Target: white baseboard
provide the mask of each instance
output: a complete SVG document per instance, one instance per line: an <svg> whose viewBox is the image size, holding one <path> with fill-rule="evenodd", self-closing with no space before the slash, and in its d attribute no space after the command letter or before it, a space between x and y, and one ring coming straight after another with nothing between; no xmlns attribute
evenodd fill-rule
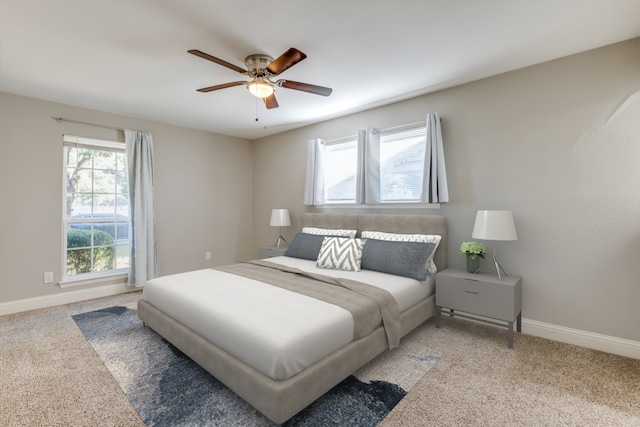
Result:
<svg viewBox="0 0 640 427"><path fill-rule="evenodd" d="M72 303L124 293L135 291L140 289L121 283L90 288L66 292L50 295L0 303L0 315L4 315L32 310L45 308Z"/></svg>
<svg viewBox="0 0 640 427"><path fill-rule="evenodd" d="M561 342L619 355L636 359L640 359L640 342L574 329L522 318L522 332L527 334Z"/></svg>

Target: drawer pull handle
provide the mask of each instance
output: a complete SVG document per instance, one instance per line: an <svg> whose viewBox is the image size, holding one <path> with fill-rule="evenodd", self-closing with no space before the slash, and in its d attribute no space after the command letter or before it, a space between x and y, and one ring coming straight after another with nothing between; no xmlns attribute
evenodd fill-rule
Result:
<svg viewBox="0 0 640 427"><path fill-rule="evenodd" d="M478 279L465 278L465 280L470 281L478 282L480 280Z"/></svg>
<svg viewBox="0 0 640 427"><path fill-rule="evenodd" d="M465 293L473 294L475 295L479 295L479 292L477 292L465 290Z"/></svg>

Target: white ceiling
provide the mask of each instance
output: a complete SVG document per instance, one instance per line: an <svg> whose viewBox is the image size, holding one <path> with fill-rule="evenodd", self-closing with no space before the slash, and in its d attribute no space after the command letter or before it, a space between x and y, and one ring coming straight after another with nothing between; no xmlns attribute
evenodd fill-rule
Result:
<svg viewBox="0 0 640 427"><path fill-rule="evenodd" d="M0 0L0 87L2 91L151 120L253 139L404 99L620 41L640 36L640 0L277 0L268 2L251 0ZM187 53L187 49L198 49L244 68L244 57L257 53L277 57L291 46L307 53L307 58L278 77L334 88L329 98L281 88L276 91L279 108L268 110L241 85L209 93L195 92L198 88L247 78L234 71Z"/></svg>

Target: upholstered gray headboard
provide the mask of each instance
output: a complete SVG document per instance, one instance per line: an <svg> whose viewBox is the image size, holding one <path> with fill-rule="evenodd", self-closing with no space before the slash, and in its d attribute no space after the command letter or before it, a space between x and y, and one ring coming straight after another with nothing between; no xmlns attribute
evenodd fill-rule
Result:
<svg viewBox="0 0 640 427"><path fill-rule="evenodd" d="M439 271L447 269L447 229L446 218L440 215L410 215L388 214L341 214L319 213L302 213L301 218L301 226L335 229L356 229L358 232L357 236L361 235L362 231L379 231L392 233L441 235L441 240L434 255L434 261Z"/></svg>

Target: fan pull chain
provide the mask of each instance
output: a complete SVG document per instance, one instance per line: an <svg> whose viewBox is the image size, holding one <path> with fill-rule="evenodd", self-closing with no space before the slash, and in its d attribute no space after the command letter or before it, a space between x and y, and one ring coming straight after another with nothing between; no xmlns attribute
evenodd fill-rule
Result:
<svg viewBox="0 0 640 427"><path fill-rule="evenodd" d="M255 121L257 122L259 121L258 114L258 99L259 98L255 97Z"/></svg>
<svg viewBox="0 0 640 427"><path fill-rule="evenodd" d="M255 121L257 122L259 121L258 114L258 106L259 102L257 96L255 99ZM263 128L265 130L267 130L267 125L264 125Z"/></svg>

